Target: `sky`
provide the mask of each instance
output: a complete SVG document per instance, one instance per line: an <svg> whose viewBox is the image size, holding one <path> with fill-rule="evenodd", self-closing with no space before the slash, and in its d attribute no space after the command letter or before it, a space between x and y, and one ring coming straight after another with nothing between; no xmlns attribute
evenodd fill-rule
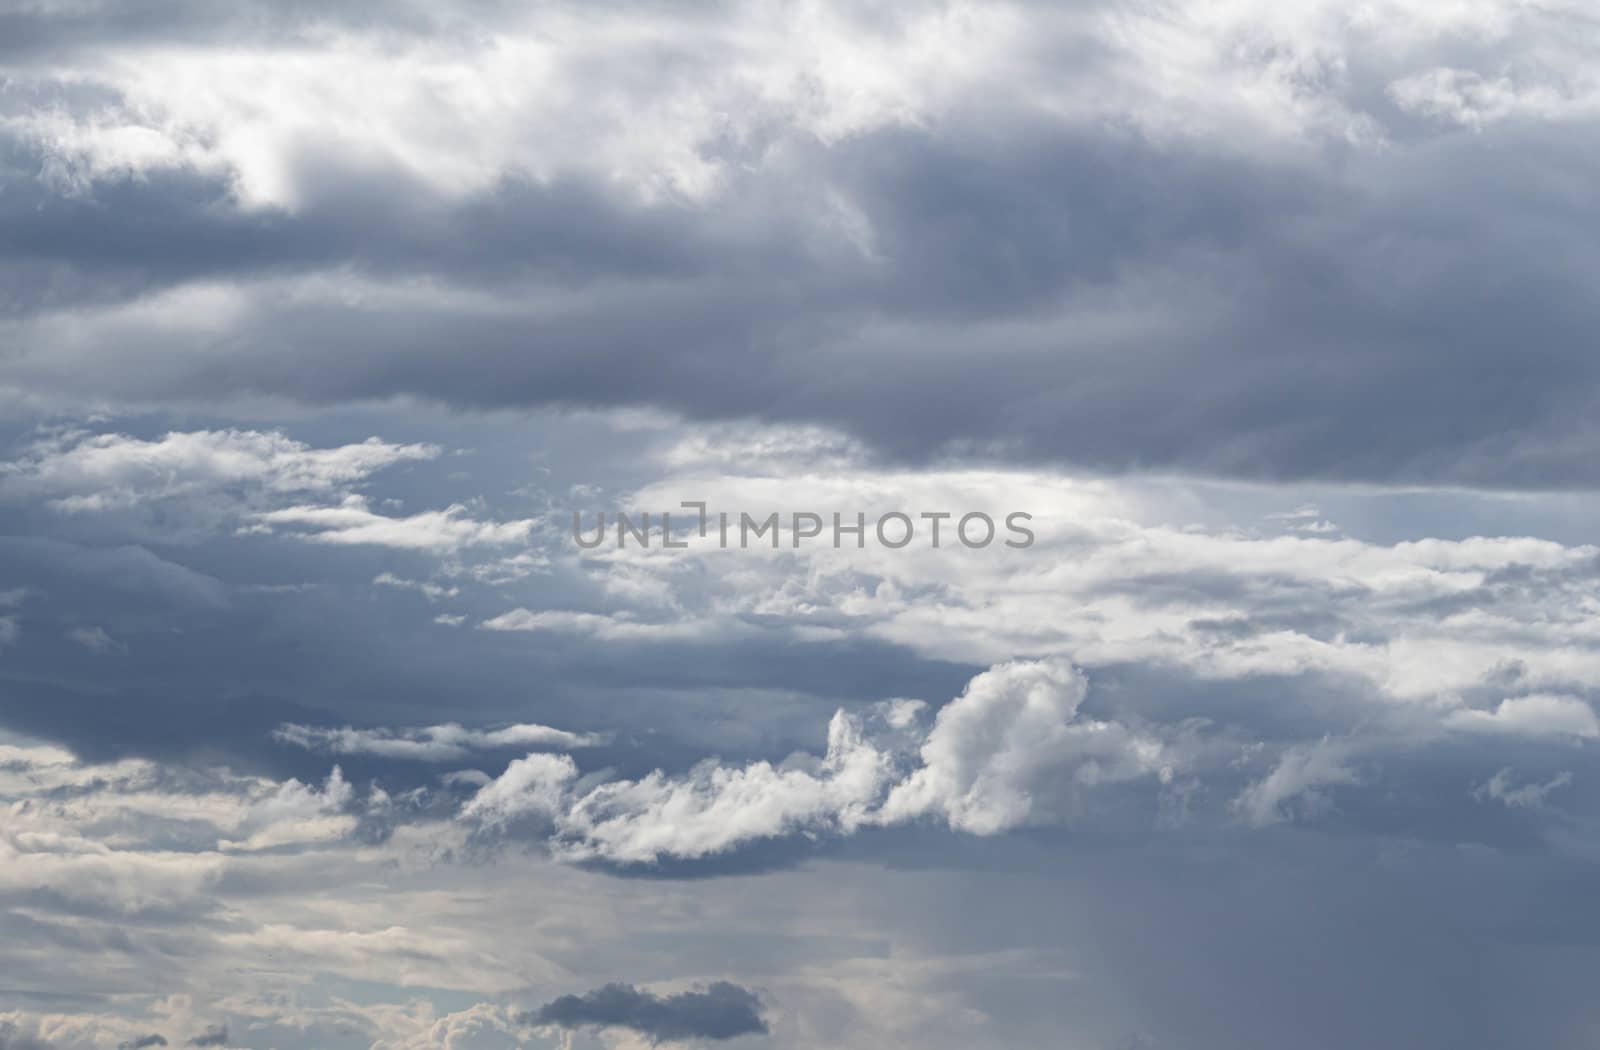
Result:
<svg viewBox="0 0 1600 1050"><path fill-rule="evenodd" d="M1577 0L1172 0L608 3L0 0L0 1050L643 1050L647 1047L1198 1050L1599 1046L1600 844L1600 357L1594 353L1600 20Z"/></svg>

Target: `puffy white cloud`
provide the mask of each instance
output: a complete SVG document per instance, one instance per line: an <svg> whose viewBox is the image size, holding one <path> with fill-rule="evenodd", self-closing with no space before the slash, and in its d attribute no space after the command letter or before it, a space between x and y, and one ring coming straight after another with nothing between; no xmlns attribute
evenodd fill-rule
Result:
<svg viewBox="0 0 1600 1050"><path fill-rule="evenodd" d="M577 776L577 764L567 755L530 754L523 758L513 760L502 774L478 790L462 809L462 817L494 828L526 817L553 818L561 811L565 803L568 786Z"/></svg>
<svg viewBox="0 0 1600 1050"><path fill-rule="evenodd" d="M849 834L864 826L897 824L932 816L960 831L989 836L1027 823L1065 819L1078 792L1101 784L1132 780L1162 771L1172 761L1159 738L1108 721L1080 718L1077 710L1086 689L1082 676L1064 660L1013 662L982 673L923 730L914 721L918 705L903 701L885 703L865 719L840 710L830 719L824 755L795 754L781 764L760 761L737 767L706 759L681 777L656 771L641 779L583 783L569 758L536 754L514 761L501 776L481 788L460 812L465 821L494 827L531 815L547 823L551 848L560 856L631 864L714 855L757 840L796 834Z"/></svg>
<svg viewBox="0 0 1600 1050"><path fill-rule="evenodd" d="M1016 662L990 669L974 678L960 697L941 709L920 751L922 765L888 794L881 817L889 823L931 813L944 815L952 828L989 835L1029 822L1066 780L1085 787L1144 776L1161 769L1165 756L1160 741L1112 722L1077 717L1087 686L1082 674L1063 660Z"/></svg>
<svg viewBox="0 0 1600 1050"><path fill-rule="evenodd" d="M702 763L681 779L656 772L640 780L604 783L576 796L558 816L553 841L559 855L627 863L652 862L662 857L696 858L724 851L747 842L801 832L849 832L874 819L873 808L891 774L890 757L866 738L859 723L841 711L829 722L827 751L820 760L800 755L778 767L764 761L732 769L714 761Z"/></svg>

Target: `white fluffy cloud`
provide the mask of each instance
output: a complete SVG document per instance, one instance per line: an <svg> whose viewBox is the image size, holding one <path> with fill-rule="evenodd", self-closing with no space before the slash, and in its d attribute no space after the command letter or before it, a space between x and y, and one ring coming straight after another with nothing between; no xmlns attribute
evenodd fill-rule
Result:
<svg viewBox="0 0 1600 1050"><path fill-rule="evenodd" d="M1083 787L1143 777L1164 767L1164 748L1159 740L1113 722L1078 717L1087 686L1082 674L1062 661L1010 663L992 669L974 678L962 695L940 711L920 750L921 766L891 791L883 807L882 818L890 823L932 813L944 816L954 829L990 835L1026 823L1060 791L1055 782L1066 780Z"/></svg>
<svg viewBox="0 0 1600 1050"><path fill-rule="evenodd" d="M563 756L532 755L512 763L500 777L481 788L461 812L466 820L493 827L532 815L550 823L550 844L559 856L646 864L665 857L696 858L723 852L752 841L800 833L849 834L864 826L896 824L931 816L962 832L989 835L1030 823L1062 819L1078 791L1157 773L1170 761L1159 738L1108 721L1080 718L1077 709L1086 688L1079 672L1063 661L1030 661L1001 665L975 677L963 694L944 707L928 730L914 725L915 705L886 703L866 719L839 710L830 721L824 755L796 754L778 765L763 761L735 767L708 759L681 777L655 772L637 781L579 782L575 765Z"/></svg>
<svg viewBox="0 0 1600 1050"><path fill-rule="evenodd" d="M627 863L652 862L663 857L695 858L725 851L755 840L804 832L850 832L873 819L873 808L891 772L890 758L863 734L861 725L840 711L828 726L828 748L820 760L800 755L777 767L764 761L732 769L714 761L703 763L682 778L653 773L641 780L606 783L576 794L556 816L555 847L559 855Z"/></svg>
<svg viewBox="0 0 1600 1050"><path fill-rule="evenodd" d="M565 803L568 787L577 777L577 766L567 755L530 754L523 758L513 760L499 777L483 785L462 809L462 817L494 828L527 817L553 818L560 813Z"/></svg>

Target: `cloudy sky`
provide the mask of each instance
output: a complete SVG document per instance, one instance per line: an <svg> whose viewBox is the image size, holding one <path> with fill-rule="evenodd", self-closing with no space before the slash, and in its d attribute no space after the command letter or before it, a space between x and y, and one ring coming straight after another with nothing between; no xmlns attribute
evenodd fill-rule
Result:
<svg viewBox="0 0 1600 1050"><path fill-rule="evenodd" d="M1600 1046L1600 909L1600 422L1600 234L1600 18L1580 0L1076 0L1070 3L670 2L0 0L0 1050L626 1050L650 1047L1187 1050ZM650 515L649 546L615 526ZM740 543L741 514L777 528Z"/></svg>

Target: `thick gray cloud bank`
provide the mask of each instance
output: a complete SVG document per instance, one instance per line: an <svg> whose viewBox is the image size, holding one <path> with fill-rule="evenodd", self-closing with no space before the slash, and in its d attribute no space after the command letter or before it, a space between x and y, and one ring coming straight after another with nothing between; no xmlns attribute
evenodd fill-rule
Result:
<svg viewBox="0 0 1600 1050"><path fill-rule="evenodd" d="M1596 159L1595 23L1580 7L1557 2L1217 4L1172 4L614 5L240 7L31 4L6 16L0 124L0 386L53 403L212 404L267 397L321 405L410 394L458 406L649 405L694 417L827 422L896 457L966 454L1111 467L1162 467L1245 476L1444 481L1516 487L1593 486L1597 372L1588 178Z"/></svg>
<svg viewBox="0 0 1600 1050"><path fill-rule="evenodd" d="M732 982L716 982L704 990L659 996L626 984L613 983L582 995L564 995L523 1016L528 1023L569 1028L594 1027L628 1028L641 1033L653 1042L698 1039L723 1040L749 1034L765 1034L768 1029L762 1017L759 996Z"/></svg>

